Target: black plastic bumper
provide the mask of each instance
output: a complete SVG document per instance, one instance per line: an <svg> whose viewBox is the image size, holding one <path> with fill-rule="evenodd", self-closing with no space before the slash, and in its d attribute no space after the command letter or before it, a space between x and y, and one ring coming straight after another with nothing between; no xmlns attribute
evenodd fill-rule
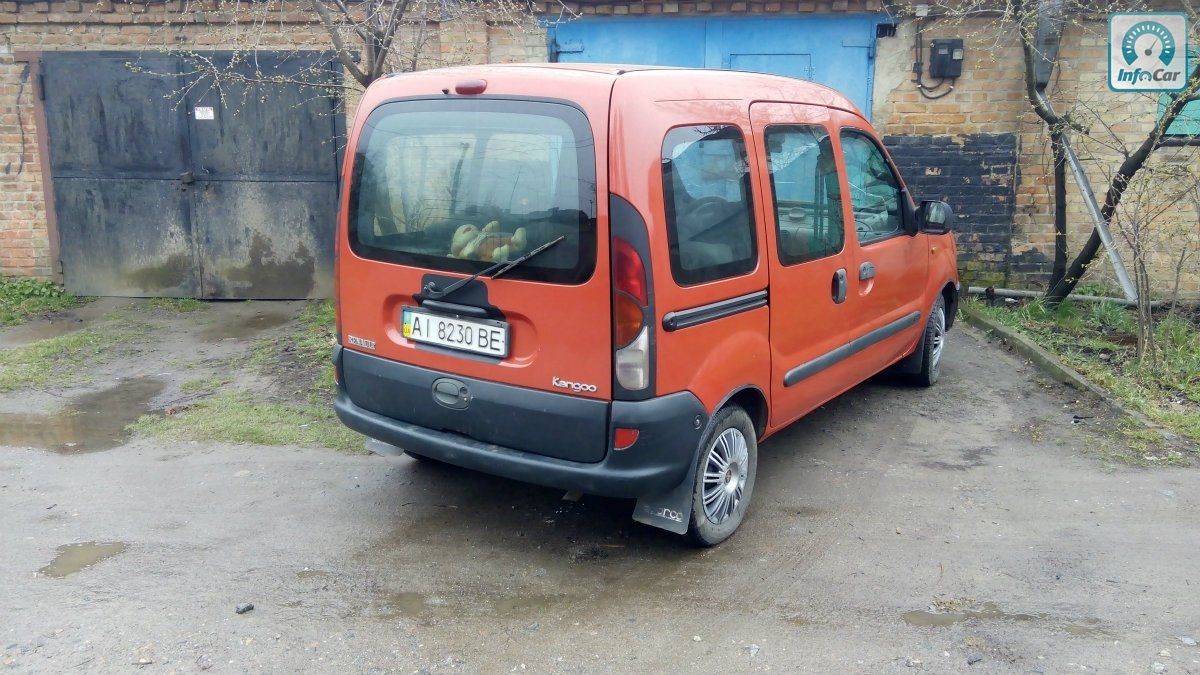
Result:
<svg viewBox="0 0 1200 675"><path fill-rule="evenodd" d="M478 441L463 435L434 430L373 413L356 405L342 389L335 403L336 414L347 426L367 436L411 452L455 465L520 481L603 496L634 498L664 492L679 484L685 477L696 452L707 415L698 399L687 391L637 402L616 401L611 404L610 430L615 427L636 428L640 434L634 445L623 450L609 450L601 461L592 463L570 461Z"/></svg>

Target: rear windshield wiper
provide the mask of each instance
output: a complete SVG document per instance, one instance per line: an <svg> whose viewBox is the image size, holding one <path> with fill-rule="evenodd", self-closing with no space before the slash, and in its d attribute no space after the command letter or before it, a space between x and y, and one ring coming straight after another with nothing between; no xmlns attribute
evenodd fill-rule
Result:
<svg viewBox="0 0 1200 675"><path fill-rule="evenodd" d="M456 282L443 290L438 290L432 281L426 284L422 292L424 296L430 299L441 299L481 276L489 276L493 279L497 278L519 265L566 239L566 234L539 246L525 254L511 261L503 261L497 263Z"/></svg>

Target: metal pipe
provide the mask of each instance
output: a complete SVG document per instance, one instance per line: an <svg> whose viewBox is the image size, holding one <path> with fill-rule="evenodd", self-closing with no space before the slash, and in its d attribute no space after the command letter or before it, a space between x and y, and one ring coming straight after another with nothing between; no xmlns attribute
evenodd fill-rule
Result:
<svg viewBox="0 0 1200 675"><path fill-rule="evenodd" d="M1101 239L1123 292L1130 303L1136 303L1138 297L1136 288L1129 277L1125 267L1103 215L1096 197L1085 174L1084 169L1070 142L1067 134L1062 134L1063 150L1074 179L1078 186L1088 211L1093 220L1095 228ZM1053 114L1057 115L1042 88L1036 88L1036 95L1040 104Z"/></svg>
<svg viewBox="0 0 1200 675"><path fill-rule="evenodd" d="M1107 302L1128 307L1133 307L1137 305L1136 300L1079 294L1072 294L1067 299L1094 302ZM992 288L995 297L1018 298L1030 298L1034 299L1043 297L1043 292L1015 289ZM975 295L986 295L988 289L984 287L972 286L968 288L968 293ZM1169 303L1162 301L1152 301L1150 304L1151 308L1160 308Z"/></svg>

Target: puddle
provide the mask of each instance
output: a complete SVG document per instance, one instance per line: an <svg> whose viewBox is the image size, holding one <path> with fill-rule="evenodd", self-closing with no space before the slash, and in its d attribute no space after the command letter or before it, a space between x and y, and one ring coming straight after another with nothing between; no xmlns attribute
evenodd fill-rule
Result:
<svg viewBox="0 0 1200 675"><path fill-rule="evenodd" d="M61 336L82 329L91 322L72 316L68 316L50 322L30 324L13 329L4 336L3 345L8 346L21 346L42 340Z"/></svg>
<svg viewBox="0 0 1200 675"><path fill-rule="evenodd" d="M499 617L506 618L522 617L533 613L540 613L548 610L562 599L560 596L534 594L523 596L498 597L491 601L491 608Z"/></svg>
<svg viewBox="0 0 1200 675"><path fill-rule="evenodd" d="M216 322L203 328L200 332L200 338L207 342L217 342L230 339L237 340L248 338L258 333L287 323L292 318L289 314L262 313L249 315L236 315L223 318L218 318Z"/></svg>
<svg viewBox="0 0 1200 675"><path fill-rule="evenodd" d="M39 570L39 574L54 578L62 578L80 571L110 557L120 554L126 549L126 544L122 542L85 542L83 543L61 545L57 548L58 554L49 564Z"/></svg>
<svg viewBox="0 0 1200 675"><path fill-rule="evenodd" d="M436 614L451 614L458 616L468 612L489 613L501 618L521 618L546 611L562 600L561 596L535 594L516 596L506 596L475 600L467 607L450 603L440 597L427 597L424 593L412 592L393 592L385 595L377 605L381 616L386 617L426 618Z"/></svg>
<svg viewBox="0 0 1200 675"><path fill-rule="evenodd" d="M309 569L305 569L297 572L296 577L301 580L318 579L329 577L329 573L323 570Z"/></svg>
<svg viewBox="0 0 1200 675"><path fill-rule="evenodd" d="M1077 636L1110 638L1112 634L1099 618L1086 618L1075 620L1066 620L1046 614L1032 614L1004 612L993 602L984 602L976 608L941 612L920 610L902 613L903 620L910 625L921 627L934 627L943 628L974 620L987 621L991 620L1046 623Z"/></svg>
<svg viewBox="0 0 1200 675"><path fill-rule="evenodd" d="M21 346L74 332L93 324L98 319L110 312L130 304L129 299L101 298L87 305L55 314L52 318L37 320L10 328L0 329L0 349Z"/></svg>
<svg viewBox="0 0 1200 675"><path fill-rule="evenodd" d="M412 592L389 593L386 598L381 604L385 616L394 616L417 617L425 614L428 606L424 594Z"/></svg>
<svg viewBox="0 0 1200 675"><path fill-rule="evenodd" d="M149 402L163 390L164 384L158 380L143 378L130 378L108 389L79 396L58 412L50 414L34 413L0 413L0 445L41 448L64 454L78 454L110 449L122 445L131 435L124 428L149 410Z"/></svg>

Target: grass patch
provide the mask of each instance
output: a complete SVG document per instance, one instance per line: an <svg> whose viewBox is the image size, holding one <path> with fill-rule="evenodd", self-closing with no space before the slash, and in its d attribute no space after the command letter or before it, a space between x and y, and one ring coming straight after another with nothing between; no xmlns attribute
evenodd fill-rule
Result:
<svg viewBox="0 0 1200 675"><path fill-rule="evenodd" d="M207 308L209 306L203 301L192 298L153 298L148 301L147 305L150 309L176 313L187 313L199 311Z"/></svg>
<svg viewBox="0 0 1200 675"><path fill-rule="evenodd" d="M297 318L298 330L290 331L277 337L260 339L252 348L248 360L249 365L276 379L283 390L290 394L302 396L311 402L329 401L336 391L331 356L335 338L335 316L332 300L309 302Z"/></svg>
<svg viewBox="0 0 1200 675"><path fill-rule="evenodd" d="M180 388L181 393L189 395L207 395L215 392L230 381L227 377L213 375L213 376L189 379L181 383Z"/></svg>
<svg viewBox="0 0 1200 675"><path fill-rule="evenodd" d="M146 323L119 316L98 324L66 335L47 339L24 346L0 351L0 391L9 391L26 388L72 385L88 381L87 367L101 364L113 358L120 347L146 337L149 327Z"/></svg>
<svg viewBox="0 0 1200 675"><path fill-rule="evenodd" d="M265 402L245 391L219 393L201 400L171 415L145 415L130 426L131 430L167 440L197 440L241 444L276 445L294 445L308 447L325 447L350 452L364 452L362 436L342 425L329 405Z"/></svg>
<svg viewBox="0 0 1200 675"><path fill-rule="evenodd" d="M64 311L88 302L90 298L82 298L66 292L62 287L49 282L26 278L16 279L0 278L0 326L14 325L39 315Z"/></svg>
<svg viewBox="0 0 1200 675"><path fill-rule="evenodd" d="M349 452L363 452L363 436L343 426L333 413L332 402L336 390L330 357L334 339L334 309L331 301L307 303L291 328L275 337L259 339L232 367L253 368L272 383L265 391L220 391L230 379L219 376L197 378L181 384L182 393L203 397L169 415L156 414L144 416L129 428L135 431L169 440L199 440L239 444L284 445L331 448Z"/></svg>
<svg viewBox="0 0 1200 675"><path fill-rule="evenodd" d="M1158 321L1154 336L1161 352L1157 364L1139 364L1136 355L1136 316L1132 310L1118 304L1106 302L1076 304L1068 300L1051 311L1036 300L1013 307L1002 306L990 307L976 300L967 300L970 307L997 322L1019 331L1053 353L1092 382L1111 392L1127 405L1174 432L1193 441L1200 441L1200 328L1188 318L1175 314ZM1140 439L1123 432L1135 452L1143 454Z"/></svg>

